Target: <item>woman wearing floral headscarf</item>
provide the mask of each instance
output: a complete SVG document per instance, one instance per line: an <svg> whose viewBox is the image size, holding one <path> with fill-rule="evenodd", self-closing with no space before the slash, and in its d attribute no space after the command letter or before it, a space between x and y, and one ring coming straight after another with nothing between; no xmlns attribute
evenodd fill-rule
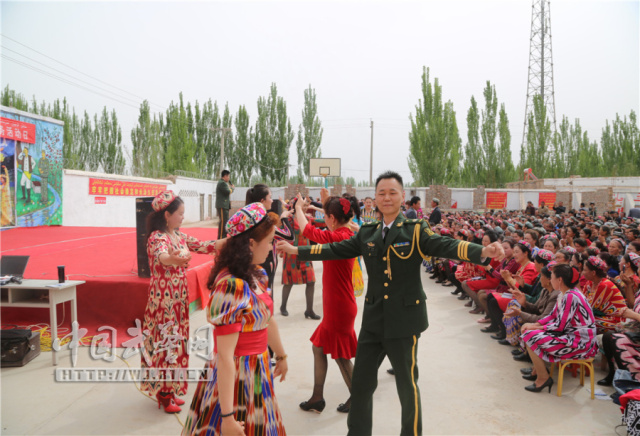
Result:
<svg viewBox="0 0 640 436"><path fill-rule="evenodd" d="M153 211L147 218L147 251L150 265L151 275L148 300L144 315L143 331L150 332L145 336L141 364L142 369L163 370L175 371L188 368L189 307L186 271L193 252L212 255L216 250L216 245L223 242L209 241L203 242L178 231L184 217L184 202L171 191L164 191L154 198L152 205ZM150 378L141 382L141 389L157 399L159 407L163 406L166 413L176 413L181 411L180 406L185 402L178 397L187 393L187 382L176 378L172 381L165 381L161 378Z"/></svg>
<svg viewBox="0 0 640 436"><path fill-rule="evenodd" d="M212 360L207 362L204 373L198 384L182 434L187 435L239 434L254 435L286 435L274 391L273 378L280 376L280 381L284 381L288 368L285 354L276 322L273 316L273 302L268 291L268 277L261 265L271 251L276 229L280 224L278 215L267 211L261 203L253 203L244 207L231 217L226 225L228 238L226 243L219 253L208 281L211 297L207 310L208 321L214 325L215 347ZM275 355L276 367L272 370L267 346L271 347Z"/></svg>
<svg viewBox="0 0 640 436"><path fill-rule="evenodd" d="M606 263L598 257L594 256L590 256L584 264L583 273L586 280L583 292L592 308L595 316L598 334L601 334L608 330L613 330L624 321L623 316L627 306L625 300L620 291L613 282L606 278L608 267Z"/></svg>

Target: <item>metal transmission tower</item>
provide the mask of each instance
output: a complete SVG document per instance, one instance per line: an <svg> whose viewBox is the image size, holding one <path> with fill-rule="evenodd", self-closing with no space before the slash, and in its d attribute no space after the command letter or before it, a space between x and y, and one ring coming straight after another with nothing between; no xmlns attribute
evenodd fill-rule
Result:
<svg viewBox="0 0 640 436"><path fill-rule="evenodd" d="M533 0L532 9L528 78L526 104L522 144L524 151L527 139L529 117L534 111L534 95L540 95L546 108L547 115L552 124L553 131L556 131L556 118L553 73L552 44L549 0Z"/></svg>

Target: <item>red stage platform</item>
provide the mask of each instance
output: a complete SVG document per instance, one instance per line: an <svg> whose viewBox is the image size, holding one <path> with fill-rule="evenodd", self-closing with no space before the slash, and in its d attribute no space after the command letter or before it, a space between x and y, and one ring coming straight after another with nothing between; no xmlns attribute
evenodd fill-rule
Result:
<svg viewBox="0 0 640 436"><path fill-rule="evenodd" d="M81 328L88 328L88 336L94 336L100 326L110 326L118 330L118 344L131 339L126 328L135 327L136 318L142 321L147 299L149 280L137 277L136 238L135 228L42 227L9 229L0 232L1 255L29 255L30 259L23 277L31 279L57 279L57 265L65 265L65 272L68 280L82 280L87 282L77 288L78 320ZM207 279L213 263L211 255L194 254L187 276L190 296L191 310L198 309L208 301ZM25 325L49 323L48 309L13 308L3 307L1 313L3 326L12 324ZM202 240L215 239L218 229L204 228L187 228L184 232ZM64 320L61 327L70 327L69 303L58 305L58 320Z"/></svg>

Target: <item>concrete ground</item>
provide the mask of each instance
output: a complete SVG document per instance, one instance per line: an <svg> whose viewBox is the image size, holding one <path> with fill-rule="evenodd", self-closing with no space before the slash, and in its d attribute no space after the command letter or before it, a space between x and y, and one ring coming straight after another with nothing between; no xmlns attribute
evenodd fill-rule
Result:
<svg viewBox="0 0 640 436"><path fill-rule="evenodd" d="M621 416L618 406L609 401L590 400L587 387L580 387L577 378L566 376L563 397L557 397L555 384L551 394L526 392L523 387L530 383L521 378L519 369L526 365L512 360L509 347L503 346L479 331L478 316L470 315L462 303L449 293L450 289L436 284L423 273L423 282L428 298L429 328L420 339L418 353L424 434L539 434L614 435ZM44 353L22 368L2 368L1 373L1 434L50 435L122 434L141 435L174 435L180 433L195 386L190 384L186 405L178 416L163 413L154 402L142 395L132 383L73 383L55 382L51 354ZM325 392L327 407L322 415L301 411L297 405L310 396L313 384L313 361L309 338L319 322L304 319L304 287L295 286L291 296L288 317L276 316L288 355L289 371L285 383L276 382L276 393L288 435L346 435L346 415L335 411L336 406L349 396L337 366L330 363ZM400 429L400 408L393 376L386 373L389 363L384 361L379 372L379 384L374 399L374 432L378 435L398 434ZM127 368L122 361L108 362L90 359L88 348L80 348L76 368ZM191 317L191 331L207 323L202 310ZM71 368L70 352L63 351L57 368ZM315 310L321 314L321 285L317 283ZM192 368L202 368L204 360L191 357ZM276 308L280 301L281 286L279 277L276 284ZM131 367L139 367L139 355L128 358ZM318 278L322 273L322 263L315 263ZM361 296L357 301L361 315L363 300ZM355 324L358 332L361 321L360 314ZM605 375L598 369L596 380Z"/></svg>

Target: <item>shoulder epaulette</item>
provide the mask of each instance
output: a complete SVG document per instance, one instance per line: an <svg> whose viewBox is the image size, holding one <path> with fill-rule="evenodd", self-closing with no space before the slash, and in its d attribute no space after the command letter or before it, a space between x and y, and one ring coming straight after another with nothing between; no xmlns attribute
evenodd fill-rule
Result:
<svg viewBox="0 0 640 436"><path fill-rule="evenodd" d="M361 227L371 226L375 226L375 225L379 224L379 221L369 221L371 222L367 222L363 223Z"/></svg>

